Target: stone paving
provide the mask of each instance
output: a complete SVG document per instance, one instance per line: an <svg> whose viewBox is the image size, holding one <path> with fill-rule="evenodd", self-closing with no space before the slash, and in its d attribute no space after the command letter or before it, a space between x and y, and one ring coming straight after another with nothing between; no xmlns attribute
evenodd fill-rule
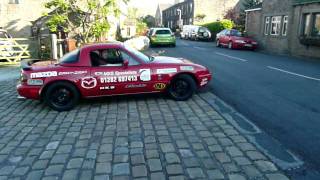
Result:
<svg viewBox="0 0 320 180"><path fill-rule="evenodd" d="M284 180L288 179L273 163L231 125L225 120L207 103L197 95L187 102L177 102L158 95L142 96L114 97L103 99L82 101L77 108L69 112L58 113L37 101L25 100L19 100L15 91L15 81L0 82L0 179L26 179L30 180L43 179L79 179L84 180L95 179L100 180L141 179L163 180L202 179L228 179L232 180L257 179Z"/></svg>

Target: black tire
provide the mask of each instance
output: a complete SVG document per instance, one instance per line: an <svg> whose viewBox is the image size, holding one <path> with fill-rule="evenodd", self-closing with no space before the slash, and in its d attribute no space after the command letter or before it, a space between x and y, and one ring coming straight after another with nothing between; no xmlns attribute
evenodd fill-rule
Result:
<svg viewBox="0 0 320 180"><path fill-rule="evenodd" d="M176 43L175 43L170 46L175 47L176 47Z"/></svg>
<svg viewBox="0 0 320 180"><path fill-rule="evenodd" d="M187 100L192 97L194 93L196 90L196 83L194 79L189 75L185 74L181 74L183 75L179 75L172 80L168 89L168 93L172 99L179 101L183 101Z"/></svg>
<svg viewBox="0 0 320 180"><path fill-rule="evenodd" d="M80 95L76 87L70 83L66 82L57 82L52 84L48 87L44 93L44 100L48 106L52 108L52 109L60 112L63 111L68 111L74 108L77 103L78 103L80 96Z"/></svg>

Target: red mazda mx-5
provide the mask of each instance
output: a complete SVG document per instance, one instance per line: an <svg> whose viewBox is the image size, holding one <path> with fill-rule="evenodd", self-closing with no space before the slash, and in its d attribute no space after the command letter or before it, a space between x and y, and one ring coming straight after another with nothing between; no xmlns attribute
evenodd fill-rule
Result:
<svg viewBox="0 0 320 180"><path fill-rule="evenodd" d="M119 43L110 43L106 44L98 44L85 46L67 54L59 60L59 62L53 65L40 65L35 66L36 62L31 60L22 62L21 83L17 86L17 90L20 96L31 99L42 100L53 109L59 111L64 111L72 109L77 103L80 98L87 98L116 95L132 94L166 92L174 99L179 101L186 100L191 97L197 88L204 87L211 79L211 75L207 68L193 63L187 60L181 58L163 57L149 57L138 51Z"/></svg>
<svg viewBox="0 0 320 180"><path fill-rule="evenodd" d="M229 30L230 29L226 29L217 34L216 39L216 43L217 47L224 46L229 48L230 49L247 49L254 50L256 49L258 45L257 41L254 40L248 37L244 37L242 33L237 30L233 29Z"/></svg>

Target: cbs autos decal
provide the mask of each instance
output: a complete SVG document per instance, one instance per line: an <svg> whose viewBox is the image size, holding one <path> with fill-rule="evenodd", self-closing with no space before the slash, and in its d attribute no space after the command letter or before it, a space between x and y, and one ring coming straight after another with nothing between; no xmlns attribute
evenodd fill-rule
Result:
<svg viewBox="0 0 320 180"><path fill-rule="evenodd" d="M103 83L108 83L127 82L137 82L139 78L142 81L150 81L151 79L151 70L149 69L141 69L138 71L126 71L120 72L122 71L101 72L96 72L95 74L96 76L100 76L100 82Z"/></svg>
<svg viewBox="0 0 320 180"><path fill-rule="evenodd" d="M194 71L194 67L192 66L180 66L180 70L183 71Z"/></svg>
<svg viewBox="0 0 320 180"><path fill-rule="evenodd" d="M177 69L175 68L165 68L163 69L157 69L156 73L159 74L167 74L176 73L177 71Z"/></svg>

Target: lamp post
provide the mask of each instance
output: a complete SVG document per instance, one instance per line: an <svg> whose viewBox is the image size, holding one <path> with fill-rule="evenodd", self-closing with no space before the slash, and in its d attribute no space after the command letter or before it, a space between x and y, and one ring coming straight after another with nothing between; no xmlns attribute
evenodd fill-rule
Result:
<svg viewBox="0 0 320 180"><path fill-rule="evenodd" d="M181 9L177 9L177 11L179 14L179 18L178 25L180 29L182 24L182 22L181 24L182 16L182 10Z"/></svg>

